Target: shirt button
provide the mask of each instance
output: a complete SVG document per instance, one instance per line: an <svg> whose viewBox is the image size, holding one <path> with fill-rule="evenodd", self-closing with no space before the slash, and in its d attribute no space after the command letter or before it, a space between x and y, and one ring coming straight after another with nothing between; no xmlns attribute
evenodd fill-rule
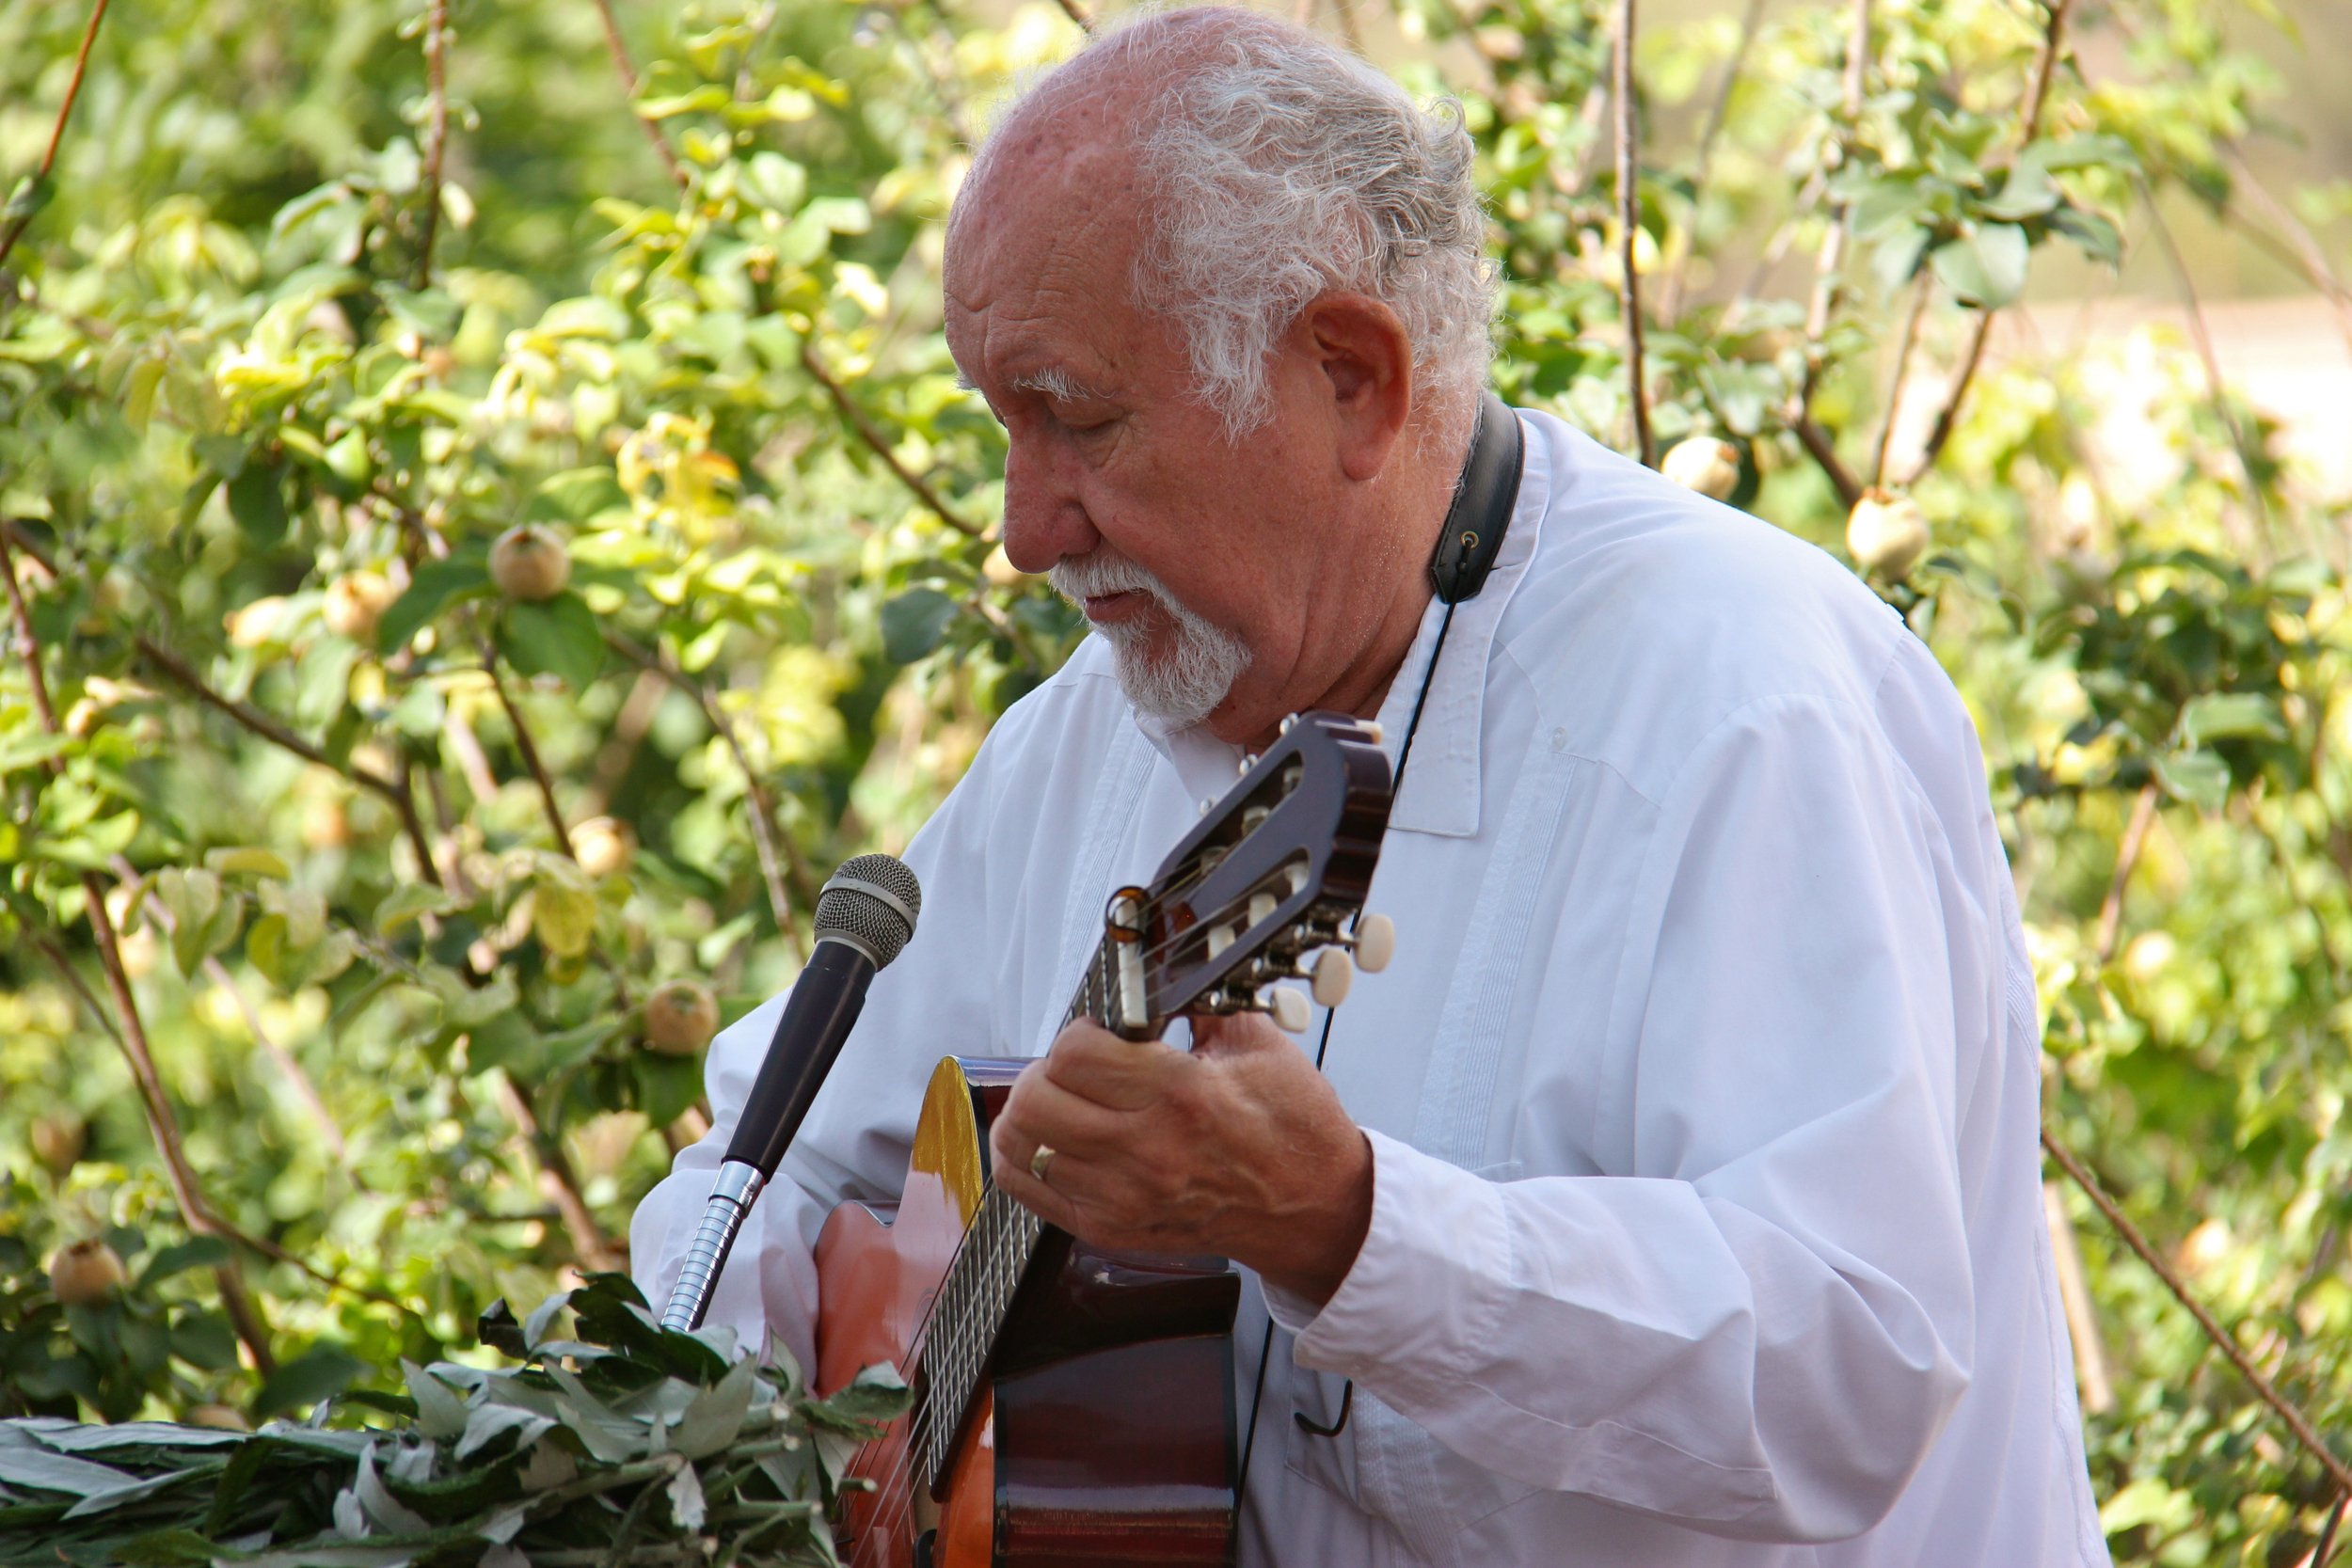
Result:
<svg viewBox="0 0 2352 1568"><path fill-rule="evenodd" d="M1556 728L1551 732L1550 740L1551 750L1555 752L1565 751L1568 740L1568 734L1565 728Z"/></svg>

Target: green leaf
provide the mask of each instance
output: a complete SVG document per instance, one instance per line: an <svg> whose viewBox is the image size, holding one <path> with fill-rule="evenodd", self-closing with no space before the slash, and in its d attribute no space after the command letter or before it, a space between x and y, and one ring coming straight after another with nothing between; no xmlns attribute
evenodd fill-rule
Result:
<svg viewBox="0 0 2352 1568"><path fill-rule="evenodd" d="M192 1366L208 1370L226 1370L236 1366L237 1347L233 1333L223 1320L191 1312L182 1316L172 1328L170 1338L172 1354Z"/></svg>
<svg viewBox="0 0 2352 1568"><path fill-rule="evenodd" d="M428 883L419 881L402 883L391 890L377 906L373 919L377 934L390 937L403 926L426 914L441 914L458 907L456 901L441 890Z"/></svg>
<svg viewBox="0 0 2352 1568"><path fill-rule="evenodd" d="M2226 803L2231 781L2228 764L2211 752L2185 749L2155 759L2154 767L2159 783L2169 796L2207 812L2218 811Z"/></svg>
<svg viewBox="0 0 2352 1568"><path fill-rule="evenodd" d="M503 609L498 640L500 651L517 671L529 675L554 674L576 692L589 686L603 668L606 648L595 614L576 592L567 591L548 600L510 602Z"/></svg>
<svg viewBox="0 0 2352 1568"><path fill-rule="evenodd" d="M2072 238L2087 254L2111 267L2121 265L2122 250L2122 236L2114 224L2099 213L2069 205L2060 208L2052 214L2050 221L2052 229Z"/></svg>
<svg viewBox="0 0 2352 1568"><path fill-rule="evenodd" d="M206 851L203 862L207 868L220 875L249 874L282 879L291 876L291 870L284 859L275 850L258 847L231 847Z"/></svg>
<svg viewBox="0 0 2352 1568"><path fill-rule="evenodd" d="M912 663L936 650L958 611L957 602L936 589L919 588L894 597L882 608L881 620L885 657L900 665Z"/></svg>
<svg viewBox="0 0 2352 1568"><path fill-rule="evenodd" d="M29 174L21 178L11 191L4 207L0 207L0 221L14 223L27 222L48 205L55 196L55 182L48 178Z"/></svg>
<svg viewBox="0 0 2352 1568"><path fill-rule="evenodd" d="M489 593L492 586L487 571L486 551L461 551L444 560L425 562L417 569L406 591L383 612L378 624L375 641L378 653L389 656L405 647L417 631L454 602Z"/></svg>
<svg viewBox="0 0 2352 1568"><path fill-rule="evenodd" d="M2215 739L2244 736L2283 738L2287 732L2275 701L2257 693L2207 693L2192 699L2181 711L2180 733L2190 746L2201 746Z"/></svg>
<svg viewBox="0 0 2352 1568"><path fill-rule="evenodd" d="M137 1483L139 1478L132 1473L34 1447L0 1446L0 1484L87 1497Z"/></svg>
<svg viewBox="0 0 2352 1568"><path fill-rule="evenodd" d="M281 1365L262 1382L252 1404L256 1415L267 1416L316 1403L342 1391L365 1370L364 1364L345 1350L330 1345L324 1345Z"/></svg>
<svg viewBox="0 0 2352 1568"><path fill-rule="evenodd" d="M1982 224L1972 233L1937 246L1930 260L1937 277L1960 301L1982 309L1996 308L2014 299L2025 284L2029 255L2029 243L2024 230L2012 224Z"/></svg>
<svg viewBox="0 0 2352 1568"><path fill-rule="evenodd" d="M249 541L263 548L280 543L286 534L289 516L284 496L280 471L277 464L251 459L227 484L228 503L232 516Z"/></svg>
<svg viewBox="0 0 2352 1568"><path fill-rule="evenodd" d="M597 907L595 892L545 874L534 883L532 895L532 926L539 940L550 954L564 958L584 956L594 936Z"/></svg>
<svg viewBox="0 0 2352 1568"><path fill-rule="evenodd" d="M174 1275L193 1269L224 1265L233 1258L233 1249L226 1240L213 1236L199 1236L164 1247L153 1254L140 1273L138 1288L143 1291Z"/></svg>
<svg viewBox="0 0 2352 1568"><path fill-rule="evenodd" d="M702 1089L703 1064L697 1056L673 1056L646 1050L636 1053L630 1059L630 1072L637 1090L638 1107L657 1128L669 1125L693 1104Z"/></svg>

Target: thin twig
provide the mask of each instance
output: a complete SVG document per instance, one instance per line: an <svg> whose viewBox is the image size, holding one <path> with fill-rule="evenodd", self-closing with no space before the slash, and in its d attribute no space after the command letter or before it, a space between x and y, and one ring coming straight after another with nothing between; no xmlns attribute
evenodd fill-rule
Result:
<svg viewBox="0 0 2352 1568"><path fill-rule="evenodd" d="M2127 885L2153 821L2159 795L2158 786L2153 783L2141 787L2120 842L2115 866L2097 919L2095 951L2102 966L2112 958L2120 938L2122 914Z"/></svg>
<svg viewBox="0 0 2352 1568"><path fill-rule="evenodd" d="M94 0L65 94L34 180L36 183L46 182L52 173L62 139L84 81L88 58L109 0ZM4 263L34 216L37 209L27 210L0 229L0 265Z"/></svg>
<svg viewBox="0 0 2352 1568"><path fill-rule="evenodd" d="M1081 30L1090 36L1094 31L1096 24L1095 19L1077 0L1057 0L1061 9Z"/></svg>
<svg viewBox="0 0 2352 1568"><path fill-rule="evenodd" d="M595 1218L559 1139L544 1131L518 1087L501 1070L494 1075L495 1092L538 1163L541 1192L558 1210L580 1260L594 1270L626 1264L625 1255L617 1252Z"/></svg>
<svg viewBox="0 0 2352 1568"><path fill-rule="evenodd" d="M2075 1362L2081 1407L2087 1415L2103 1415L2114 1406L2114 1394L2103 1340L2086 1278L2078 1240L2057 1180L2043 1181L2044 1210L2061 1302Z"/></svg>
<svg viewBox="0 0 2352 1568"><path fill-rule="evenodd" d="M1621 234L1622 302L1627 342L1627 372L1637 453L1644 466L1656 468L1658 456L1649 416L1636 252L1640 230L1637 171L1637 114L1633 72L1637 0L1618 0L1613 66L1616 180Z"/></svg>
<svg viewBox="0 0 2352 1568"><path fill-rule="evenodd" d="M2256 477L2250 441L2229 404L2225 381L2193 276L2156 202L2153 191L2142 178L2137 182L2150 215L2152 230L2167 255L2181 290L2192 341L2201 363L2214 410L2229 438L2256 513L2267 528L2270 518L2268 502Z"/></svg>
<svg viewBox="0 0 2352 1568"><path fill-rule="evenodd" d="M424 166L424 208L414 287L421 291L429 284L441 205L444 159L448 137L448 106L445 73L447 0L429 0L424 43L427 67L429 102Z"/></svg>
<svg viewBox="0 0 2352 1568"><path fill-rule="evenodd" d="M1830 436L1808 414L1801 414L1791 421L1790 428L1831 483L1844 510L1850 511L1862 498L1864 489L1836 453Z"/></svg>
<svg viewBox="0 0 2352 1568"><path fill-rule="evenodd" d="M1900 404L1912 355L1932 290L1932 274L1921 272L1911 310L1907 316L1884 403L1879 433L1874 447L1868 484L1875 488L1883 483L1888 449Z"/></svg>
<svg viewBox="0 0 2352 1568"><path fill-rule="evenodd" d="M2233 195L2243 192L2250 196L2279 230L2283 240L2277 243L2311 284L2328 297L2348 348L2352 346L2352 292L2338 278L2315 235L2288 206L2279 200L2264 184L2242 150L2233 142L2223 145L2235 171L2230 185ZM2260 230L2248 223L2246 230L2259 238L2265 237Z"/></svg>
<svg viewBox="0 0 2352 1568"><path fill-rule="evenodd" d="M811 879L798 863L797 848L776 820L774 803L757 770L752 766L736 725L709 689L680 668L663 648L647 649L614 632L604 634L608 645L641 667L658 674L696 702L706 719L723 740L745 780L747 816L766 893L780 934L798 947L801 942L785 879L785 860L789 856L802 882Z"/></svg>
<svg viewBox="0 0 2352 1568"><path fill-rule="evenodd" d="M350 778L353 783L382 797L392 805L419 860L421 876L437 887L442 882L409 787L398 778L382 774L356 761L339 765L321 750L261 709L215 690L184 657L141 633L133 640L142 657L199 700L254 734L307 760Z"/></svg>
<svg viewBox="0 0 2352 1568"><path fill-rule="evenodd" d="M1906 485L1915 483L1934 464L1955 428L1967 392L1982 361L1997 308L1979 309L1960 369L1947 391ZM2030 80L2017 146L2021 150L2035 139L2063 48L2065 28L2073 0L2049 0L2046 23Z"/></svg>
<svg viewBox="0 0 2352 1568"><path fill-rule="evenodd" d="M1826 362L1825 341L1836 301L1851 224L1851 203L1841 198L1834 201L1831 221L1819 253L1804 332L1802 381L1790 423L1818 462L1825 451L1834 454L1833 445L1813 420L1812 406ZM1839 168L1851 166L1857 149L1859 122L1865 99L1871 36L1871 0L1854 0L1843 82L1842 118L1838 130ZM1842 499L1852 481L1836 484Z"/></svg>
<svg viewBox="0 0 2352 1568"><path fill-rule="evenodd" d="M1745 0L1736 43L1713 94L1698 144L1690 188L1691 230L1689 242L1677 250L1661 287L1657 311L1661 325L1671 325L1679 316L1690 261L1695 253L1697 221L1716 148L1726 120L1729 103L1753 47L1767 0Z"/></svg>
<svg viewBox="0 0 2352 1568"><path fill-rule="evenodd" d="M561 854L576 862L578 858L550 777L541 758L529 727L498 668L496 651L485 640L482 647L483 668L508 720L520 758L538 793L545 816Z"/></svg>
<svg viewBox="0 0 2352 1568"><path fill-rule="evenodd" d="M2126 1243L2156 1275L2262 1401L2280 1417L2299 1444L2324 1467L2340 1491L2352 1493L2352 1469L2328 1446L2307 1416L2271 1383L2238 1347L2231 1335L2190 1292L2186 1286L2078 1158L2065 1148L2045 1127L2040 1142L2052 1159L2080 1187Z"/></svg>
<svg viewBox="0 0 2352 1568"><path fill-rule="evenodd" d="M969 537L978 538L984 531L949 507L927 480L912 471L898 458L889 441L864 410L850 395L846 387L821 360L811 344L803 343L800 359L806 372L822 386L850 427L917 499L950 527Z"/></svg>
<svg viewBox="0 0 2352 1568"><path fill-rule="evenodd" d="M612 7L612 0L595 0L603 24L609 53L624 88L632 119L636 119L658 153L675 183L683 191L691 186L691 176L673 148L660 125L637 111L640 80L631 61Z"/></svg>

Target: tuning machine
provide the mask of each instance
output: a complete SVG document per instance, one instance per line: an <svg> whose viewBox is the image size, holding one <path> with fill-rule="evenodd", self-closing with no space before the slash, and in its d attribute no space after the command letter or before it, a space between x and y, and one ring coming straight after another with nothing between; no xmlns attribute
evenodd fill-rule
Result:
<svg viewBox="0 0 2352 1568"><path fill-rule="evenodd" d="M1389 965L1395 952L1395 931L1393 922L1385 914L1366 913L1358 915L1350 931L1343 935L1334 935L1327 939L1330 947L1353 955L1353 966L1368 974L1379 974ZM1345 993L1345 983L1343 979L1341 995Z"/></svg>

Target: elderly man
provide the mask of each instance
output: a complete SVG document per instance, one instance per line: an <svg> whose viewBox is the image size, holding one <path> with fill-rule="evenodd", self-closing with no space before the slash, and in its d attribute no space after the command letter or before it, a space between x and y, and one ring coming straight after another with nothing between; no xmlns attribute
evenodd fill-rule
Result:
<svg viewBox="0 0 2352 1568"><path fill-rule="evenodd" d="M1096 1243L1228 1255L1249 1271L1235 1398L1253 1435L1241 1553L1248 1564L2032 1565L2103 1563L2039 1196L2035 991L1968 714L1927 649L1836 562L1765 524L1677 489L1541 413L1479 426L1491 289L1467 136L1366 67L1290 26L1233 10L1167 12L1099 40L1036 87L987 145L955 203L946 261L946 334L960 367L1008 429L1005 550L1080 603L1099 635L1004 720L909 855L927 890L921 933L875 987L863 1023L723 1279L711 1315L810 1354L816 1225L842 1196L891 1196L930 1064L944 1053L1036 1056L993 1132L996 1180L1043 1218ZM1412 737L1371 902L1395 918L1400 957L1321 1037L1325 1068L1258 1017L1202 1025L1190 1052L1059 1024L1113 886L1142 879L1290 712L1319 707L1379 719L1392 752ZM771 1003L721 1037L709 1064L718 1127L642 1207L632 1234L641 1279L665 1291L778 1012ZM1480 592L1440 604L1429 571L1474 435L1524 442L1516 502Z"/></svg>

